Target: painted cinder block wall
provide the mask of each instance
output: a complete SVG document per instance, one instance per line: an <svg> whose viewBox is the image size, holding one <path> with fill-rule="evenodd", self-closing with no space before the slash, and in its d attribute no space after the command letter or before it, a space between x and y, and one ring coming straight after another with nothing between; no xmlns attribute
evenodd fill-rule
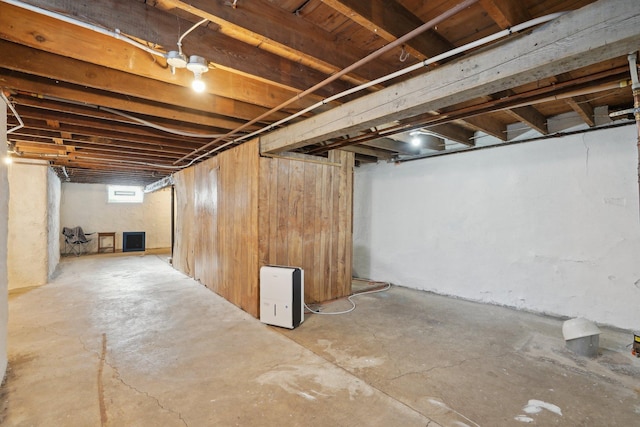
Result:
<svg viewBox="0 0 640 427"><path fill-rule="evenodd" d="M9 289L13 289L43 285L52 277L59 262L60 255L59 232L59 213L61 184L59 179L46 162L39 164L24 164L15 162L8 167L8 175L10 188L8 233L8 277Z"/></svg>
<svg viewBox="0 0 640 427"><path fill-rule="evenodd" d="M49 274L48 246L49 242L48 179L48 165L30 165L15 163L9 166L9 183L11 192L9 204L8 268L9 282L9 289L43 285L47 282Z"/></svg>
<svg viewBox="0 0 640 427"><path fill-rule="evenodd" d="M107 185L101 184L82 184L70 182L63 182L60 209L60 231L65 227L81 226L85 232L116 232L116 238L115 247L117 252L122 250L122 232L145 231L146 249L171 248L171 190L168 188L151 193L145 194L143 203L107 203ZM92 239L87 248L88 253L97 253L97 234L88 237ZM61 252L65 251L64 240L60 234Z"/></svg>
<svg viewBox="0 0 640 427"><path fill-rule="evenodd" d="M629 126L498 148L396 164L367 165L356 169L354 203L354 274L403 286L478 301L560 316L584 317L600 323L628 329L640 329L640 224L638 208L637 137L635 126Z"/></svg>

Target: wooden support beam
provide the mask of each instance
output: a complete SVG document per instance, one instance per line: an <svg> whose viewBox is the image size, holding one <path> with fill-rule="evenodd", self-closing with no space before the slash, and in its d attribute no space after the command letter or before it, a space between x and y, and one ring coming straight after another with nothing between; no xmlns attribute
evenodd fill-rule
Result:
<svg viewBox="0 0 640 427"><path fill-rule="evenodd" d="M334 166L339 167L342 165L339 163L331 162L328 158L324 157L317 156L294 152L285 152L277 154L271 154L267 153L263 155L264 157L277 158L287 159L319 164Z"/></svg>
<svg viewBox="0 0 640 427"><path fill-rule="evenodd" d="M372 147L399 153L402 154L417 154L418 150L414 147L407 143L390 138L381 138L361 143L359 144L362 145Z"/></svg>
<svg viewBox="0 0 640 427"><path fill-rule="evenodd" d="M530 33L499 46L499 54L495 48L485 50L473 56L452 62L404 82L360 98L326 112L261 137L261 151L266 152L287 151L366 130L372 127L447 107L502 90L506 84L513 87L617 57L637 49L640 39L640 9L634 6L636 0L619 0L614 4L605 0L601 0L562 16L550 24L537 28Z"/></svg>
<svg viewBox="0 0 640 427"><path fill-rule="evenodd" d="M119 153L130 156L129 158L138 153L154 155L172 162L177 156L184 154L184 149L182 152L178 149L169 147L163 150L154 149L143 145L116 140L102 141L95 141L79 139L75 139L66 140L64 145L81 151L92 150ZM56 144L51 144L50 140L36 135L32 132L27 132L10 138L9 141L16 144L41 144L54 145L59 146Z"/></svg>
<svg viewBox="0 0 640 427"><path fill-rule="evenodd" d="M366 1L358 0L323 0L321 1L389 42L396 40L412 30L422 25L423 21L399 3L395 1L375 0ZM428 30L407 42L405 49L417 59L423 60L449 50L455 47L433 30Z"/></svg>
<svg viewBox="0 0 640 427"><path fill-rule="evenodd" d="M531 16L521 0L480 0L480 3L494 21L503 29L508 28L531 19Z"/></svg>
<svg viewBox="0 0 640 427"><path fill-rule="evenodd" d="M372 157L379 159L388 160L392 159L394 157L393 153L383 150L373 148L369 148L362 145L347 145L349 146L342 147L341 150L355 153L361 155Z"/></svg>
<svg viewBox="0 0 640 427"><path fill-rule="evenodd" d="M288 59L318 70L328 75L336 72L354 63L368 54L352 44L348 48L341 48L334 35L321 29L304 19L293 19L291 14L269 1L244 1L242 6L234 9L225 5L224 1L196 0L183 1L179 0L163 0L163 4L182 9L202 18L206 18L220 27L219 32ZM345 80L358 84L375 79L392 71L389 67L380 61L374 61L344 77Z"/></svg>
<svg viewBox="0 0 640 427"><path fill-rule="evenodd" d="M243 123L220 116L214 116L205 112L187 109L177 109L173 106L150 102L146 102L140 99L127 98L115 93L88 90L80 86L62 83L55 84L50 80L43 78L35 78L19 73L10 71L0 68L0 84L5 87L18 88L22 91L39 96L45 95L78 103L92 105L102 106L138 115L156 116L171 120L177 120L211 126L216 128L233 129Z"/></svg>
<svg viewBox="0 0 640 427"><path fill-rule="evenodd" d="M548 129L546 117L533 107L529 106L524 106L504 111L511 115L511 116L524 123L541 134L546 135L548 134Z"/></svg>
<svg viewBox="0 0 640 427"><path fill-rule="evenodd" d="M33 153L42 152L42 153L51 152L58 152L61 150L67 153L76 152L85 155L91 154L100 156L101 158L109 154L118 158L130 160L135 155L137 159L143 156L168 163L175 159L175 155L167 154L158 151L148 150L140 150L129 148L125 151L116 147L106 146L100 146L94 147L87 144L82 144L74 143L61 146L60 145L43 142L28 141L20 139L15 141L15 151L25 152L29 151Z"/></svg>
<svg viewBox="0 0 640 427"><path fill-rule="evenodd" d="M246 120L250 120L264 113L267 109L250 103L208 94L195 95L191 89L135 75L89 63L44 52L6 41L0 39L0 49L3 55L3 67L11 70L48 78L54 80L54 84L65 82L124 95L172 105L182 108L188 108ZM274 113L271 119L284 118L287 114L281 113Z"/></svg>
<svg viewBox="0 0 640 427"><path fill-rule="evenodd" d="M450 124L444 124L433 126L426 126L425 128L434 133L452 141L460 143L470 147L473 147L475 144L474 136L474 132L461 126L456 125L452 123Z"/></svg>
<svg viewBox="0 0 640 427"><path fill-rule="evenodd" d="M149 127L126 124L104 120L97 120L81 116L75 116L69 114L25 107L21 107L17 113L24 119L31 119L37 121L47 120L48 128L61 130L61 132L76 133L73 129L82 129L107 138L114 138L120 135L133 135L142 139L146 138L150 142L155 142L159 145L174 143L187 149L190 147L202 145L212 138L195 138L163 132ZM49 125L49 119L52 117L58 117L58 125L54 127ZM31 122L28 127L43 127L38 125L38 122Z"/></svg>
<svg viewBox="0 0 640 427"><path fill-rule="evenodd" d="M585 96L579 96L575 97L566 99L567 104L576 112L589 127L594 127L595 125L594 109Z"/></svg>
<svg viewBox="0 0 640 427"><path fill-rule="evenodd" d="M477 116L464 119L462 122L467 124L471 127L476 130L495 137L505 142L507 139L506 125L503 124L487 116Z"/></svg>
<svg viewBox="0 0 640 427"><path fill-rule="evenodd" d="M94 107L65 102L33 97L17 94L11 96L11 100L15 105L30 108L34 110L51 112L54 114L72 114L78 117L82 117L98 119L102 121L107 121L112 124L117 123L133 125L140 127L145 127L147 126L128 118L100 109ZM211 133L212 129L211 125L205 126L198 124L180 120L169 120L158 117L150 117L142 116L137 118L144 119L158 125L179 131L207 134ZM228 129L240 126L243 122L220 119L226 125L218 129ZM141 110L132 116L136 117L144 113ZM247 129L252 131L257 129L257 126L252 126Z"/></svg>
<svg viewBox="0 0 640 427"><path fill-rule="evenodd" d="M180 155L184 155L203 144L186 143L182 144L171 141L162 141L118 133L110 135L106 132L94 132L89 128L83 128L77 127L75 133L61 140L67 143L86 143L96 145L106 145L122 149L135 148L153 149L167 153L173 154L174 158ZM57 133L37 125L30 121L25 121L27 128L20 129L9 136L9 141L27 138L31 138L43 141L55 141Z"/></svg>
<svg viewBox="0 0 640 427"><path fill-rule="evenodd" d="M238 96L247 96L255 101L262 99L274 101L272 107L295 95L296 91L304 90L326 77L326 73L255 47L256 44L247 44L204 26L190 33L183 41L184 52L188 55L201 55L217 68L203 75L209 93L232 97L227 91L235 89ZM160 80L189 86L194 74L183 69L172 75L164 60L113 38L8 5L0 3L0 37L43 50ZM194 24L138 1L122 0L102 0L98 2L70 2L66 0L28 0L27 3L46 9L77 17L81 21L95 23L107 29L119 29L122 33L155 44L162 51L178 50L177 42L182 32ZM348 88L343 82L336 82L317 92L325 97ZM290 72L282 73L283 68Z"/></svg>

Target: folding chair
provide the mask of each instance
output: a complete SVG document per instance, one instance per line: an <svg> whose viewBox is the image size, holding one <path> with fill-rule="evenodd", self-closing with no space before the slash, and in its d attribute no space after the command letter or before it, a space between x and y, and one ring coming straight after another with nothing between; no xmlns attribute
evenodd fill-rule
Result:
<svg viewBox="0 0 640 427"><path fill-rule="evenodd" d="M65 237L65 254L68 255L74 254L77 256L86 253L86 248L91 240L85 237L96 233L84 233L80 226L72 228L64 227L62 233Z"/></svg>

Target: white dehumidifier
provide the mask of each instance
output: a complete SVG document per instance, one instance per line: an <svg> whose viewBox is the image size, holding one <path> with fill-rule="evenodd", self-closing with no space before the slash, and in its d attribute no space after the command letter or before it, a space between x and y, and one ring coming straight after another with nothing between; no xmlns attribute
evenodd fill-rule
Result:
<svg viewBox="0 0 640 427"><path fill-rule="evenodd" d="M260 270L260 321L267 324L286 328L293 329L300 325L304 320L304 272L301 268L293 267L269 266L263 266Z"/></svg>

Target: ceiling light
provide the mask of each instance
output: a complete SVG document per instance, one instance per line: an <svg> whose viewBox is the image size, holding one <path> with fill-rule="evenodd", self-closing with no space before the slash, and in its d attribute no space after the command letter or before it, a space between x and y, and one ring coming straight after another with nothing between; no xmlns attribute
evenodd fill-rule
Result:
<svg viewBox="0 0 640 427"><path fill-rule="evenodd" d="M195 74L194 79L192 82L192 88L195 92L200 93L205 92L203 91L207 88L204 82L201 78L201 74Z"/></svg>
<svg viewBox="0 0 640 427"><path fill-rule="evenodd" d="M176 68L185 68L187 65L187 59L185 55L180 52L176 51L171 51L167 53L167 63L171 68L172 74L174 74Z"/></svg>
<svg viewBox="0 0 640 427"><path fill-rule="evenodd" d="M421 145L421 141L418 135L416 135L412 137L411 141L411 145L415 147L417 147Z"/></svg>
<svg viewBox="0 0 640 427"><path fill-rule="evenodd" d="M12 164L12 158L9 156L5 156L3 160L6 165L8 165Z"/></svg>
<svg viewBox="0 0 640 427"><path fill-rule="evenodd" d="M195 55L190 56L188 64L187 63L186 68L194 73L194 80L192 84L192 88L197 92L203 92L205 89L205 85L201 78L202 74L208 72L208 66L206 61L203 57Z"/></svg>

